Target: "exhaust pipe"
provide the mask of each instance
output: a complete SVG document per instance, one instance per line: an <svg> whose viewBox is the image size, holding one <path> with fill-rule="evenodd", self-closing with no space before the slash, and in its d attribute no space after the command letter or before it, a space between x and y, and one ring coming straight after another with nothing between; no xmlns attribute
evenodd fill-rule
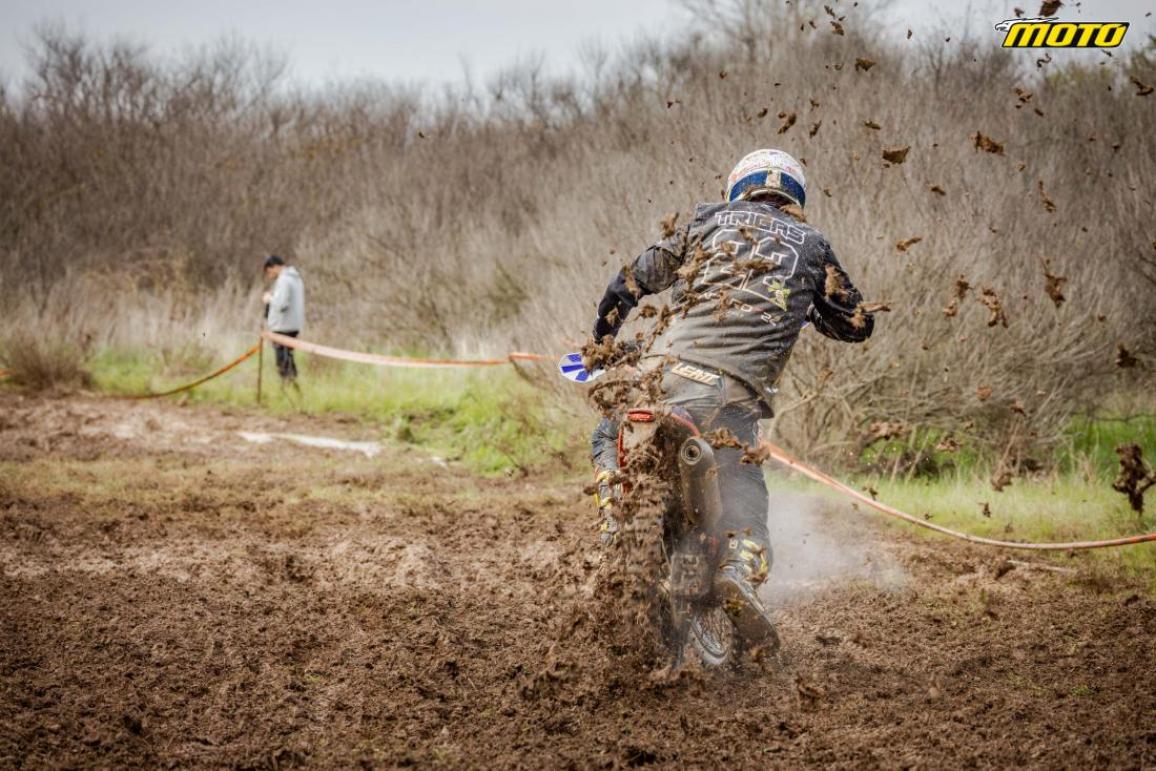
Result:
<svg viewBox="0 0 1156 771"><path fill-rule="evenodd" d="M722 516L722 508L716 460L712 446L701 437L690 437L682 443L678 455L682 497L688 519L695 525L709 532L714 532Z"/></svg>

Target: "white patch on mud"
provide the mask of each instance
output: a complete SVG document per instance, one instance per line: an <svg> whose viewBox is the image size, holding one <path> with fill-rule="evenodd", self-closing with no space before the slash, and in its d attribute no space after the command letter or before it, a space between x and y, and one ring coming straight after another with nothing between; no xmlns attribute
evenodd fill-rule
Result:
<svg viewBox="0 0 1156 771"><path fill-rule="evenodd" d="M519 558L533 569L541 570L559 564L563 550L562 546L556 541L537 540L523 546L518 550Z"/></svg>
<svg viewBox="0 0 1156 771"><path fill-rule="evenodd" d="M363 533L356 537L344 538L314 556L318 569L318 582L323 587L336 584L359 585L371 590L402 586L428 590L440 589L446 570L428 545L421 542L411 542L407 539Z"/></svg>
<svg viewBox="0 0 1156 771"><path fill-rule="evenodd" d="M884 545L872 537L872 530L863 523L839 520L838 516L822 514L832 506L821 499L798 494L776 492L772 478L768 526L774 561L770 576L762 591L764 598L774 605L810 595L839 583L864 581L889 591L901 590L909 581L906 573Z"/></svg>
<svg viewBox="0 0 1156 771"><path fill-rule="evenodd" d="M374 457L380 453L382 448L378 442L362 442L350 441L327 437L321 437L297 434L269 433L238 431L238 435L247 441L259 444L267 444L279 439L315 448L344 450L360 452L368 458Z"/></svg>

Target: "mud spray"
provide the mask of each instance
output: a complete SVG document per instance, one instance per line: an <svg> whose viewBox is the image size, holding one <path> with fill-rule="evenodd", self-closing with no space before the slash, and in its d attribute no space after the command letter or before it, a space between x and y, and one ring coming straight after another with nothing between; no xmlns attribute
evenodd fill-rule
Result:
<svg viewBox="0 0 1156 771"><path fill-rule="evenodd" d="M856 582L866 582L885 591L899 591L909 584L909 577L885 545L870 537L851 520L843 520L828 513L833 504L822 498L785 490L786 474L774 469L767 469L767 483L770 497L767 519L769 535L774 561L769 578L760 593L771 609L803 601L835 585Z"/></svg>

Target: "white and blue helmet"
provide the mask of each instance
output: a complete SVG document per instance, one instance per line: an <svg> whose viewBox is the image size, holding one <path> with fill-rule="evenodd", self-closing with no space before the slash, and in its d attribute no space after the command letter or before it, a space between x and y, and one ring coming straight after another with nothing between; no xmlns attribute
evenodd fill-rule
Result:
<svg viewBox="0 0 1156 771"><path fill-rule="evenodd" d="M802 166L797 160L787 153L776 149L760 149L748 154L735 166L728 179L726 197L728 201L747 200L759 195L774 194L782 197L802 208L806 200L806 182Z"/></svg>

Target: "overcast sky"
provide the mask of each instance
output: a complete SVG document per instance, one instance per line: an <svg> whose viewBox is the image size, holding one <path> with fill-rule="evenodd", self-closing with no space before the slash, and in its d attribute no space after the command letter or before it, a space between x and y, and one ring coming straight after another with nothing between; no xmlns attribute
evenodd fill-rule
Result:
<svg viewBox="0 0 1156 771"><path fill-rule="evenodd" d="M684 24L688 13L676 3L665 0L328 0L197 0L0 0L0 78L11 84L25 76L22 50L37 23L55 22L103 41L117 37L148 45L156 53L177 53L230 36L257 43L287 57L294 79L316 87L335 80L368 77L407 82L460 80L465 61L480 81L520 57L543 52L555 73L575 67L582 45L595 40L612 47L643 33L664 35ZM974 1L893 0L885 12L899 30L929 31L945 19L968 19L976 30L1011 15L1011 7L1018 5L1034 16L1040 0ZM1156 32L1156 20L1144 16L1156 7L1156 0L1087 0L1078 7L1070 0L1060 16L1092 20L1131 21L1128 42L1137 43ZM829 0L832 7L849 6L850 0ZM871 0L860 0L863 7L876 4Z"/></svg>

